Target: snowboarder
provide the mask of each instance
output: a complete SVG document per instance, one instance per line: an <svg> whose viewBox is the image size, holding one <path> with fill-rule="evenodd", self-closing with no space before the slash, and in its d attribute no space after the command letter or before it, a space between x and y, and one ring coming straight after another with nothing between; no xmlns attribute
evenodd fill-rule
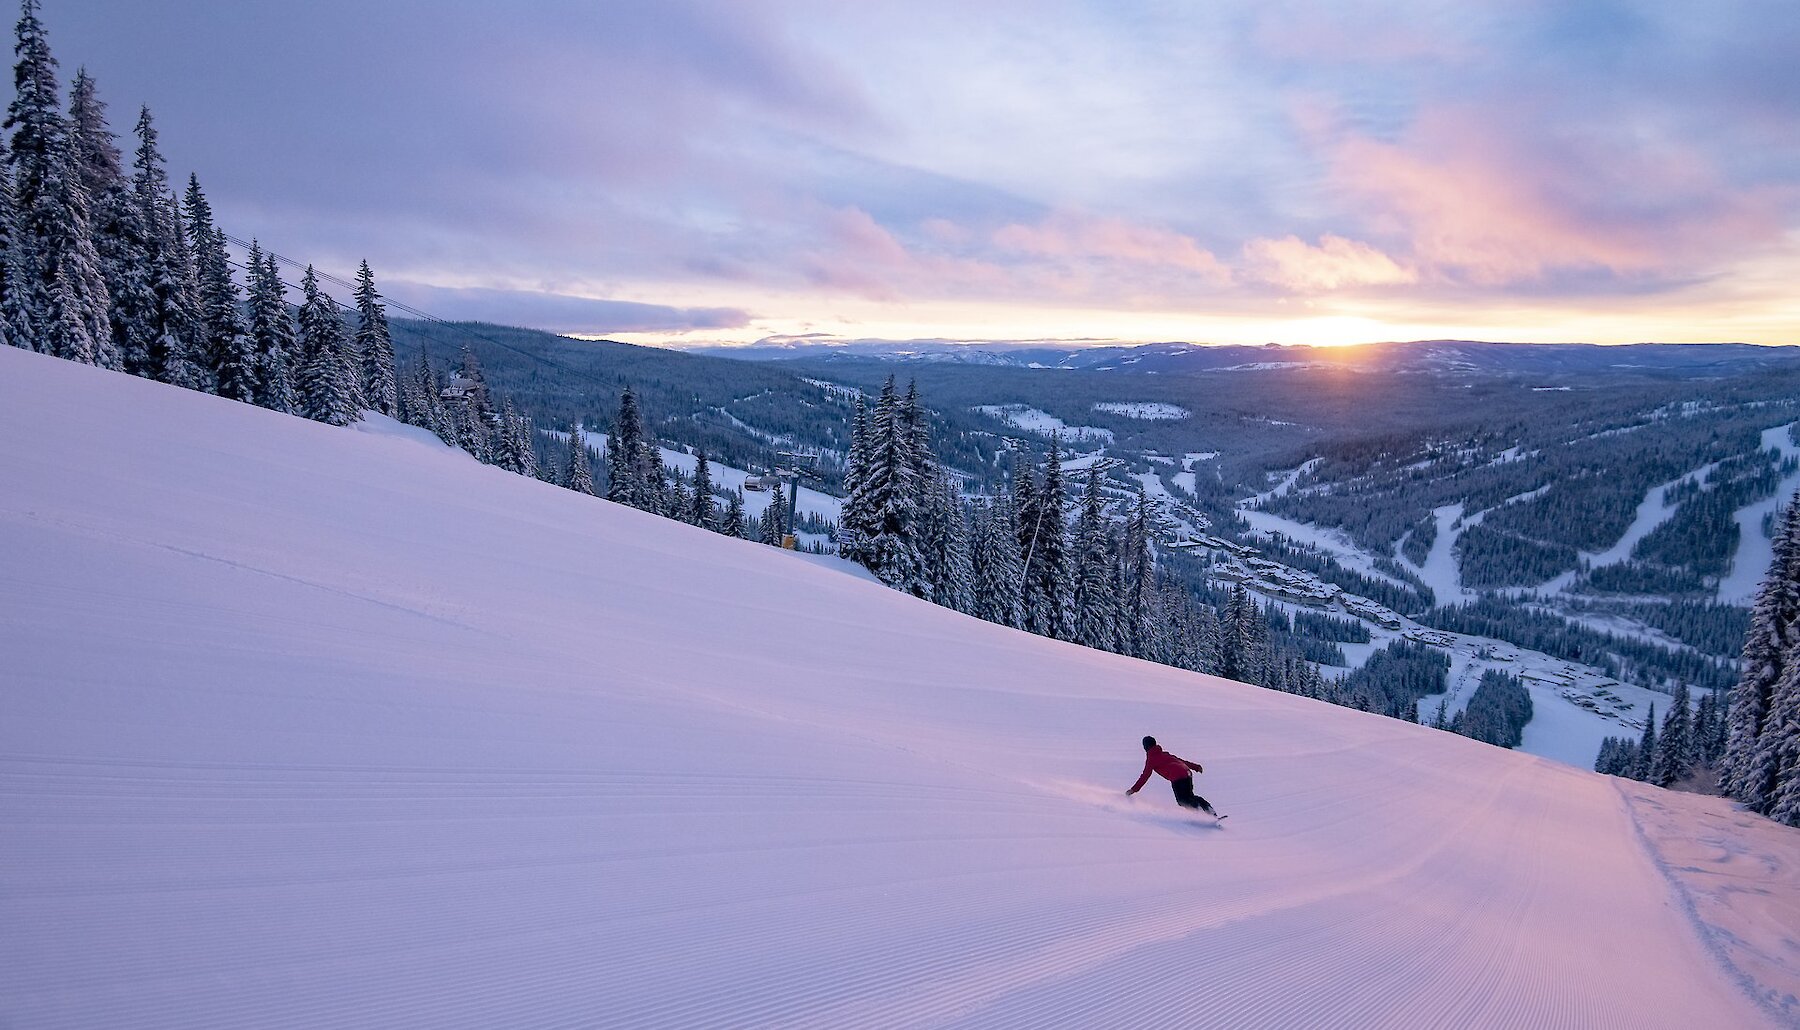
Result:
<svg viewBox="0 0 1800 1030"><path fill-rule="evenodd" d="M1199 764L1181 758L1161 748L1153 736L1145 736L1141 741L1146 754L1144 769L1134 785L1126 791L1127 796L1135 794L1145 783L1153 772L1169 780L1176 800L1182 807L1197 808L1220 819L1225 818L1215 812L1207 800L1194 794L1193 773L1204 772Z"/></svg>

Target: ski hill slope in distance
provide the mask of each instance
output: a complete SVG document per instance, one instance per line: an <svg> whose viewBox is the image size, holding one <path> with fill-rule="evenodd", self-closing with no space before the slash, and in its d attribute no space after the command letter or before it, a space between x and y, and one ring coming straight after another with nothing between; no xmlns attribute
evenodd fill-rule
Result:
<svg viewBox="0 0 1800 1030"><path fill-rule="evenodd" d="M818 561L722 537L489 468L387 419L338 429L6 347L0 351L0 1025L16 1028L320 1026L1751 1027L1795 1022L1795 834L1710 799L1670 795L1408 724L1037 638L930 606ZM1226 828L1176 807L1160 779L1129 799L1146 732L1207 767L1198 789L1231 817Z"/></svg>

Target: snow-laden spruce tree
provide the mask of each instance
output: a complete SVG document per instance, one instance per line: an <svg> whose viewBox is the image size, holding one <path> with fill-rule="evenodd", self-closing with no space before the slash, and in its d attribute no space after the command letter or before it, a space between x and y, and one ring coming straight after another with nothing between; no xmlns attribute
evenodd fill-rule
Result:
<svg viewBox="0 0 1800 1030"><path fill-rule="evenodd" d="M974 586L969 534L964 507L955 483L943 467L934 463L924 500L922 552L930 585L930 597L936 604L969 614L974 606Z"/></svg>
<svg viewBox="0 0 1800 1030"><path fill-rule="evenodd" d="M702 528L714 531L717 527L717 512L713 494L714 486L706 453L701 449L696 458L696 464L693 480L693 491L687 521Z"/></svg>
<svg viewBox="0 0 1800 1030"><path fill-rule="evenodd" d="M332 425L346 425L356 420L359 414L353 387L355 369L347 360L345 341L346 329L335 301L320 290L314 269L308 265L301 284L303 300L299 314L298 347L302 356L295 375L299 415Z"/></svg>
<svg viewBox="0 0 1800 1030"><path fill-rule="evenodd" d="M971 614L990 622L1013 628L1023 628L1022 588L1023 569L1010 504L1003 496L975 509L971 562L973 602Z"/></svg>
<svg viewBox="0 0 1800 1030"><path fill-rule="evenodd" d="M395 415L397 403L395 359L385 307L376 288L372 271L366 259L359 266L355 300L360 321L354 335L354 349L360 359L360 377L366 406L386 415Z"/></svg>
<svg viewBox="0 0 1800 1030"><path fill-rule="evenodd" d="M1800 523L1792 500L1781 513L1772 543L1773 556L1753 608L1743 650L1739 681L1731 692L1726 716L1728 741L1720 765L1722 791L1756 811L1767 812L1773 800L1777 767L1776 747L1767 747L1762 739L1777 685L1782 679L1796 643L1795 620L1800 614Z"/></svg>
<svg viewBox="0 0 1800 1030"><path fill-rule="evenodd" d="M847 542L840 546L840 556L851 561L864 562L860 549L863 540L870 531L870 523L866 480L869 457L869 429L867 409L860 391L854 399L849 442L843 484L846 498L841 510L839 526L845 533Z"/></svg>
<svg viewBox="0 0 1800 1030"><path fill-rule="evenodd" d="M149 107L142 107L136 127L139 144L134 159L133 194L146 228L146 266L154 300L148 330L151 336L147 375L160 381L189 389L203 389L207 379L198 351L199 318L190 250L187 245L185 225L169 183Z"/></svg>
<svg viewBox="0 0 1800 1030"><path fill-rule="evenodd" d="M1073 641L1098 649L1117 650L1115 605L1117 600L1113 576L1110 522L1106 517L1100 472L1097 463L1089 466L1074 534L1074 567L1072 576L1074 625Z"/></svg>
<svg viewBox="0 0 1800 1030"><path fill-rule="evenodd" d="M913 415L899 397L891 375L885 384L870 426L869 459L863 484L869 519L868 536L860 550L865 564L884 584L922 597L930 592L917 537L919 527L921 491L919 461L914 449L916 438L912 423Z"/></svg>
<svg viewBox="0 0 1800 1030"><path fill-rule="evenodd" d="M1054 432L1041 483L1032 483L1030 469L1023 470L1018 478L1020 549L1025 568L1023 600L1028 631L1060 639L1072 639L1074 627L1073 592L1067 538L1066 513L1066 488L1062 472L1059 437Z"/></svg>
<svg viewBox="0 0 1800 1030"><path fill-rule="evenodd" d="M782 493L779 489L771 491L771 498L758 522L758 531L757 540L761 543L777 547L781 546L785 532L783 523L784 505Z"/></svg>
<svg viewBox="0 0 1800 1030"><path fill-rule="evenodd" d="M1658 738L1656 714L1656 706L1652 702L1647 712L1644 729L1638 745L1636 763L1630 774L1633 779L1648 782L1653 771L1658 747Z"/></svg>
<svg viewBox="0 0 1800 1030"><path fill-rule="evenodd" d="M1668 788L1692 774L1690 706L1690 693L1686 683L1677 686L1659 735L1657 752L1652 759L1648 782Z"/></svg>
<svg viewBox="0 0 1800 1030"><path fill-rule="evenodd" d="M16 232L17 218L12 196L10 168L5 158L5 146L0 143L0 343L25 349L36 350L39 342L32 338L30 326L20 299L20 280L16 271Z"/></svg>
<svg viewBox="0 0 1800 1030"><path fill-rule="evenodd" d="M633 392L628 385L621 395L620 404L606 451L607 473L607 498L616 502L647 510L650 506L652 494L644 464L644 430L641 413Z"/></svg>
<svg viewBox="0 0 1800 1030"><path fill-rule="evenodd" d="M559 484L579 493L593 495L595 487L588 447L583 429L579 421L571 424L568 434L568 455Z"/></svg>
<svg viewBox="0 0 1800 1030"><path fill-rule="evenodd" d="M221 396L249 403L256 397L255 354L248 328L244 322L238 288L232 274L224 232L215 226L211 208L201 188L197 176L190 176L185 205L195 266L203 352L211 375L211 388Z"/></svg>
<svg viewBox="0 0 1800 1030"><path fill-rule="evenodd" d="M1151 547L1154 517L1145 487L1140 481L1133 507L1126 526L1124 545L1125 573L1126 581L1122 617L1124 625L1125 648L1128 653L1141 658L1150 658L1156 612L1155 597L1156 563Z"/></svg>
<svg viewBox="0 0 1800 1030"><path fill-rule="evenodd" d="M285 413L295 413L296 405L293 384L292 360L297 347L293 318L286 301L286 290L273 254L264 255L253 239L247 260L249 328L252 345L254 402L264 407Z"/></svg>
<svg viewBox="0 0 1800 1030"><path fill-rule="evenodd" d="M91 229L89 199L75 168L67 124L62 114L56 68L38 12L38 0L25 0L16 29L15 93L4 127L11 131L9 154L15 215L15 244L9 279L15 274L27 337L45 341L36 348L64 357L117 369L123 363L112 337L109 309L110 301Z"/></svg>
<svg viewBox="0 0 1800 1030"><path fill-rule="evenodd" d="M1754 809L1788 825L1800 826L1800 656L1791 655L1771 699L1770 708L1758 744L1757 767L1773 770L1768 777L1769 786L1761 805Z"/></svg>
<svg viewBox="0 0 1800 1030"><path fill-rule="evenodd" d="M143 377L149 374L156 304L148 246L150 230L124 172L114 134L106 127L105 108L92 79L81 69L71 88L69 119L71 157L77 179L89 200L91 232L110 302L109 321L113 347L124 370Z"/></svg>
<svg viewBox="0 0 1800 1030"><path fill-rule="evenodd" d="M733 489L729 494L727 504L722 516L718 532L726 536L741 539L746 536L746 520L742 491Z"/></svg>

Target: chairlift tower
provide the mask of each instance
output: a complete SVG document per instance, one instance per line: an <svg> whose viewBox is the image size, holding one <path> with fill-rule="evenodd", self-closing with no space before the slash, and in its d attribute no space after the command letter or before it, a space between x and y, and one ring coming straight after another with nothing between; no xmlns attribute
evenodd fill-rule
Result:
<svg viewBox="0 0 1800 1030"><path fill-rule="evenodd" d="M796 528L799 481L802 476L815 475L819 455L789 451L777 451L777 459L786 459L789 467L776 466L772 473L789 487L789 496L787 510L790 531ZM789 531L782 544L789 549L797 549L797 533Z"/></svg>

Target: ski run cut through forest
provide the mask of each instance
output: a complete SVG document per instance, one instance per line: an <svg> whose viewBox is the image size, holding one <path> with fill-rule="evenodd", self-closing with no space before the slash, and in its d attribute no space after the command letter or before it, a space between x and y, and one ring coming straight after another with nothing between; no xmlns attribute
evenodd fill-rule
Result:
<svg viewBox="0 0 1800 1030"><path fill-rule="evenodd" d="M466 1026L1424 1026L1753 1027L1800 1020L1795 833L1713 797L1670 793L1403 722L1012 631L883 588L842 562L738 541L486 466L414 429L371 413L351 431L12 348L0 348L1 648L8 657L0 750L0 1024L19 1027ZM1228 830L1176 806L1160 780L1128 799L1146 732L1205 767L1198 790L1231 817Z"/></svg>

